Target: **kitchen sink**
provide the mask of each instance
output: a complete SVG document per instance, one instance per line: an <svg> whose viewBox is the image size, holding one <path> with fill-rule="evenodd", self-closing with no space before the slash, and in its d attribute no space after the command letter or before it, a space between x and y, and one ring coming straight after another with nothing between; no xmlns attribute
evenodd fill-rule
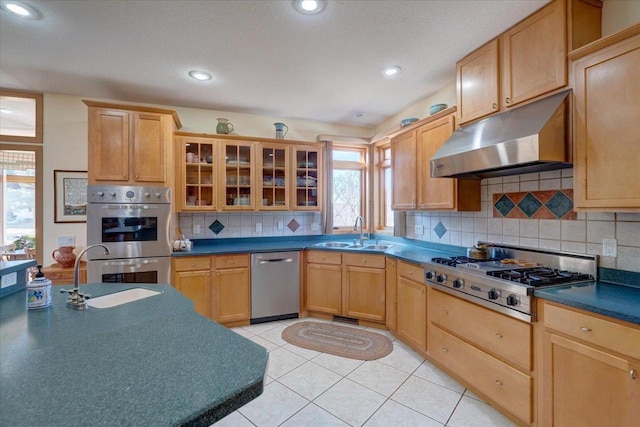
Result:
<svg viewBox="0 0 640 427"><path fill-rule="evenodd" d="M363 249L370 250L377 250L384 251L392 247L394 245L388 244L379 244L375 245L368 245L363 247Z"/></svg>
<svg viewBox="0 0 640 427"><path fill-rule="evenodd" d="M157 295L162 293L162 291L156 291L143 288L134 288L127 290L113 293L94 298L87 300L87 305L94 308L109 308L146 298Z"/></svg>
<svg viewBox="0 0 640 427"><path fill-rule="evenodd" d="M312 246L318 247L331 248L344 248L351 247L353 246L349 243L341 242L320 242L322 243L317 243Z"/></svg>

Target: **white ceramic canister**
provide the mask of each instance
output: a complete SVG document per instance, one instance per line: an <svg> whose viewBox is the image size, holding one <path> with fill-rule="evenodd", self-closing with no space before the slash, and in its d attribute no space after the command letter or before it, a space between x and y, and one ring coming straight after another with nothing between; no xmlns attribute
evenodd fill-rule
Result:
<svg viewBox="0 0 640 427"><path fill-rule="evenodd" d="M44 276L41 270L42 265L37 265L38 271L36 274L34 279L27 284L27 306L28 310L45 308L50 306L52 301L51 294L51 288L52 282Z"/></svg>

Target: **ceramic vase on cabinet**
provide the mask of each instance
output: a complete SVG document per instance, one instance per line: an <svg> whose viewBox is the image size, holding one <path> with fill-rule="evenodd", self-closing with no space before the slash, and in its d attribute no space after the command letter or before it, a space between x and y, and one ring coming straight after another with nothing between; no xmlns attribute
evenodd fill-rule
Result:
<svg viewBox="0 0 640 427"><path fill-rule="evenodd" d="M217 119L218 123L216 128L216 132L219 134L228 134L234 130L234 128L233 124L228 121L228 119L224 118L219 118Z"/></svg>
<svg viewBox="0 0 640 427"><path fill-rule="evenodd" d="M68 268L73 266L76 259L76 254L72 251L76 248L73 246L62 246L52 252L52 256L54 260L64 268Z"/></svg>

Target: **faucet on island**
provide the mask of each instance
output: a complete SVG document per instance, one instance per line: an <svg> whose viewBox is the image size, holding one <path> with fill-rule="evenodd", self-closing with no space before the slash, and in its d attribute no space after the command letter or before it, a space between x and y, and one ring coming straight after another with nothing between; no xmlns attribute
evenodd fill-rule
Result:
<svg viewBox="0 0 640 427"><path fill-rule="evenodd" d="M90 298L90 294L84 294L79 292L79 282L78 278L79 274L79 266L82 256L90 249L99 246L105 248L105 256L110 254L109 248L103 244L95 244L88 246L80 252L75 261L74 270L74 288L71 290L61 289L61 292L68 292L69 296L66 303L67 307L77 310L83 310L87 308L86 299Z"/></svg>
<svg viewBox="0 0 640 427"><path fill-rule="evenodd" d="M364 241L369 239L369 234L367 231L367 238L364 237L363 227L363 223L364 221L362 216L358 215L356 218L354 227L354 231L358 231L358 221L360 224L359 233L360 231L359 244L360 246L364 246Z"/></svg>

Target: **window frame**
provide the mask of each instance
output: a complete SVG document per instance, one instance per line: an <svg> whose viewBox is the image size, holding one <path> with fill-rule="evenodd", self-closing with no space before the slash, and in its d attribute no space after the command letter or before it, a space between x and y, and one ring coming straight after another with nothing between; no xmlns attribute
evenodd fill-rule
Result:
<svg viewBox="0 0 640 427"><path fill-rule="evenodd" d="M374 228L377 232L393 233L394 227L386 225L386 196L385 171L391 171L392 166L391 157L391 142L390 138L386 138L378 142L374 145L374 212L375 221Z"/></svg>
<svg viewBox="0 0 640 427"><path fill-rule="evenodd" d="M360 154L360 161L332 160L332 176L335 177L334 170L359 170L361 183L360 193L360 209L361 215L364 221L363 230L369 231L367 208L367 196L369 187L367 177L367 173L369 169L368 164L368 146L361 146L341 144L334 144L332 147L332 158L333 160L333 152L340 151L352 151ZM332 230L333 234L351 234L355 231L352 225L344 226L336 226L334 222L333 185L333 181L331 184L331 216Z"/></svg>
<svg viewBox="0 0 640 427"><path fill-rule="evenodd" d="M9 142L32 143L43 144L43 94L41 93L20 91L5 89L0 89L0 97L9 97L29 99L35 100L35 136L31 137L14 135L0 134L0 140Z"/></svg>

